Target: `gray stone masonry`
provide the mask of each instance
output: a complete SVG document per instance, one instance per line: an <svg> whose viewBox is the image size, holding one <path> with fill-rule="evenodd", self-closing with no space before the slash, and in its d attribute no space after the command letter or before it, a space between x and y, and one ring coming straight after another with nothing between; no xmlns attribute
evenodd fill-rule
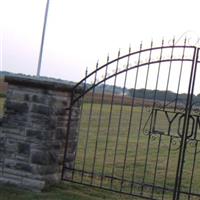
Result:
<svg viewBox="0 0 200 200"><path fill-rule="evenodd" d="M16 76L5 76L4 80L7 84L6 99L3 118L1 119L0 126L0 182L13 184L23 188L27 188L36 191L40 191L49 186L60 182L61 178L61 173L63 164L64 150L66 138L69 111L65 108L68 108L70 104L70 100L72 93L72 85L67 84L56 81L50 81L24 76L20 77ZM73 165L75 152L77 143L77 125L79 118L79 105L77 104L72 112L71 122L72 127L68 137L68 149L65 164L67 166Z"/></svg>

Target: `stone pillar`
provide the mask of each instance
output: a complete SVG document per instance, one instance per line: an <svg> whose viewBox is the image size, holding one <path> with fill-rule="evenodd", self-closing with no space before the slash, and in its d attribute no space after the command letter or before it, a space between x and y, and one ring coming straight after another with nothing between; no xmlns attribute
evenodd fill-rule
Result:
<svg viewBox="0 0 200 200"><path fill-rule="evenodd" d="M67 127L69 116L69 110L65 109L70 106L70 100L72 93L72 85L66 84L60 81L41 80L43 79L24 76L5 76L4 80L7 84L6 100L5 102L4 115L1 121L0 128L0 182L14 184L21 187L33 190L41 190L50 185L60 182L61 178L61 173L63 164L64 150L66 139ZM73 157L77 142L76 127L70 133L68 144L70 147L69 157L67 157L65 163L69 162L69 166L73 164ZM78 120L79 112L73 112L73 117L73 123L77 124L74 120ZM79 110L79 105L76 105L75 110Z"/></svg>

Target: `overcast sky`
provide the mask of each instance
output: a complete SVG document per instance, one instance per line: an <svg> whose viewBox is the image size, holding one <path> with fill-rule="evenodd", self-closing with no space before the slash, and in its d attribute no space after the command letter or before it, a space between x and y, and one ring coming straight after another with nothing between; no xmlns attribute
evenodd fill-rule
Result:
<svg viewBox="0 0 200 200"><path fill-rule="evenodd" d="M153 39L158 42L164 37L168 39L174 36L178 38L185 32L193 36L191 37L197 38L200 32L200 28L199 24L200 18L200 4L199 0L190 0L186 1L182 0L125 0L50 0L49 14L46 33L42 66L41 75L61 78L69 80L78 80L83 77L86 66L90 70L94 69L97 60L104 62L108 53L115 58L120 47L124 52L128 51L129 44L136 48L141 40L146 41ZM8 71L29 74L36 74L42 29L46 0L0 0L0 33L1 69Z"/></svg>

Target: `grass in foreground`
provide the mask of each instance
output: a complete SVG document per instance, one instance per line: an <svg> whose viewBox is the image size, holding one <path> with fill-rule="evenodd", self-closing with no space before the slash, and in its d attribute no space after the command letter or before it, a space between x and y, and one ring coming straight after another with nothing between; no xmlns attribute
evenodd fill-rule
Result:
<svg viewBox="0 0 200 200"><path fill-rule="evenodd" d="M121 199L126 200L137 199L137 198L126 195L122 195L118 193L111 192L99 189L84 186L76 184L68 183L63 183L61 184L53 187L41 193L37 193L19 189L12 186L4 186L0 185L0 200L101 200L105 199L114 200Z"/></svg>
<svg viewBox="0 0 200 200"><path fill-rule="evenodd" d="M161 199L172 199L173 191L175 184L181 138L179 134L182 130L183 120L179 121L181 114L176 115L176 111L170 108L167 117L165 112L159 111L156 118L152 118L152 114L151 109L136 107L132 110L130 106L113 105L111 110L111 105L103 104L102 109L100 104L89 104L85 103L83 106L83 111L80 125L79 140L76 158L74 175L72 169L72 178L77 182L82 182L86 184L91 184L97 186L101 185L107 188L111 188L117 191L122 191L128 193L132 190L134 194ZM185 156L186 161L184 166L182 180L181 191L188 192L199 193L199 188L200 184L199 177L200 154L194 153L199 151L199 142L193 141L188 141L187 150ZM152 129L151 126L162 133L144 134ZM169 119L171 120L174 118L170 132L168 135L169 125ZM169 192L165 190L158 188L168 188ZM199 136L199 128L195 131ZM132 187L132 182L137 183ZM144 184L150 187L143 187ZM192 130L190 126L189 132ZM132 112L132 118L130 117ZM185 199L185 197L180 198ZM111 121L110 119L111 112Z"/></svg>

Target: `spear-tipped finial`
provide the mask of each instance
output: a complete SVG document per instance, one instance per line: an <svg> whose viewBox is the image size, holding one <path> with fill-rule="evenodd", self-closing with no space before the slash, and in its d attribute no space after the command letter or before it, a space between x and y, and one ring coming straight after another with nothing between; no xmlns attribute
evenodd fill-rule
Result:
<svg viewBox="0 0 200 200"><path fill-rule="evenodd" d="M142 50L143 42L141 40L140 46L140 50Z"/></svg>
<svg viewBox="0 0 200 200"><path fill-rule="evenodd" d="M109 62L109 53L107 56L107 62Z"/></svg>
<svg viewBox="0 0 200 200"><path fill-rule="evenodd" d="M172 44L174 47L175 43L175 35L172 40Z"/></svg>
<svg viewBox="0 0 200 200"><path fill-rule="evenodd" d="M152 49L153 46L153 39L151 39L151 44L150 45Z"/></svg>
<svg viewBox="0 0 200 200"><path fill-rule="evenodd" d="M86 67L85 74L86 77L88 73L88 67Z"/></svg>
<svg viewBox="0 0 200 200"><path fill-rule="evenodd" d="M185 36L184 43L185 46L187 42L187 36Z"/></svg>
<svg viewBox="0 0 200 200"><path fill-rule="evenodd" d="M164 38L162 38L162 46L164 46Z"/></svg>
<svg viewBox="0 0 200 200"><path fill-rule="evenodd" d="M97 70L99 65L99 60L97 60L96 67Z"/></svg>
<svg viewBox="0 0 200 200"><path fill-rule="evenodd" d="M131 44L129 44L129 55L131 52Z"/></svg>
<svg viewBox="0 0 200 200"><path fill-rule="evenodd" d="M121 49L119 47L118 54L118 58L119 58L121 53Z"/></svg>

